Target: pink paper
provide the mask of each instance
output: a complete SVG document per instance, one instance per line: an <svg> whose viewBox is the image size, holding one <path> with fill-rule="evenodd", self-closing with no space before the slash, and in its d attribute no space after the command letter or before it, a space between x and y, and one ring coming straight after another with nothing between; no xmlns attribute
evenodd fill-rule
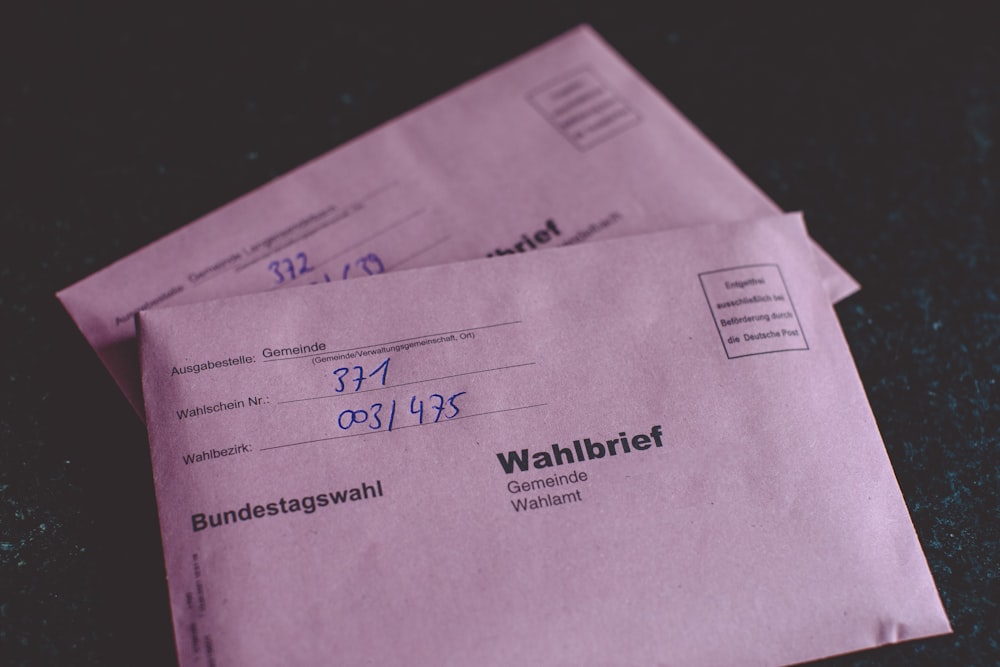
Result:
<svg viewBox="0 0 1000 667"><path fill-rule="evenodd" d="M779 209L588 27L582 27L306 165L129 256L65 290L58 296L138 412L142 406L135 349L133 315L139 310L298 285L501 254L528 251L679 226L738 221L776 213ZM857 284L816 247L830 298L836 300L856 290Z"/></svg>
<svg viewBox="0 0 1000 667"><path fill-rule="evenodd" d="M180 664L296 665L781 665L951 631L843 337L817 272L801 217L788 215L745 224L694 227L513 257L506 261L482 260L139 313L143 391Z"/></svg>

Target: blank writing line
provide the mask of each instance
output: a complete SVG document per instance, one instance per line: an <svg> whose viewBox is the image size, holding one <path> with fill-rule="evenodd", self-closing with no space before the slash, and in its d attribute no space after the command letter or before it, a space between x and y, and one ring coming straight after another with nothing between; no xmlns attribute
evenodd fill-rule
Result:
<svg viewBox="0 0 1000 667"><path fill-rule="evenodd" d="M546 406L547 404L543 403L517 407L459 416L452 419L448 419L437 422L429 422L425 424L415 424L393 428L393 431L416 427L427 426L446 423L474 417L517 411ZM380 429L364 432L316 439L262 448L258 451L263 451L279 449L302 445L329 441L339 439L349 438L380 433L387 433L388 431Z"/></svg>
<svg viewBox="0 0 1000 667"><path fill-rule="evenodd" d="M377 197L387 191L399 186L399 180L394 180L382 186L378 187L374 190L360 197L358 201L368 201Z"/></svg>
<svg viewBox="0 0 1000 667"><path fill-rule="evenodd" d="M348 253L357 248L370 242L376 238L395 229L405 223L417 218L425 212L424 207L412 212L381 230L347 247L328 258L314 265L318 267L328 263L341 256Z"/></svg>
<svg viewBox="0 0 1000 667"><path fill-rule="evenodd" d="M528 362L526 363L518 364L501 367L471 371L444 376L407 382L348 393L340 393L282 401L278 401L277 404L286 404L330 398L342 397L371 392L439 380L448 379L464 376L522 367L535 365L536 362Z"/></svg>
<svg viewBox="0 0 1000 667"><path fill-rule="evenodd" d="M293 356L265 359L261 361L264 363L306 358L325 355L329 355L356 350L361 350L410 341L468 331L474 331L516 324L521 324L520 320L475 327L463 328L458 330L427 334L392 341L335 350L319 352L306 355Z"/></svg>
<svg viewBox="0 0 1000 667"><path fill-rule="evenodd" d="M450 235L434 241L429 245L405 258L396 264L392 269L396 269L404 265L419 256L431 250L441 244L451 239Z"/></svg>

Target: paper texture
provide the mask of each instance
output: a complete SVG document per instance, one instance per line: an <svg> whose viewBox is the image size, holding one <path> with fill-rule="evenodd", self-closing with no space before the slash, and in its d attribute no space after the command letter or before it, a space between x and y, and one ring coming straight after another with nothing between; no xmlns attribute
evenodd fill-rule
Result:
<svg viewBox="0 0 1000 667"><path fill-rule="evenodd" d="M494 255L512 254L678 226L740 221L778 212L774 205L589 28L582 27L316 160L143 249L58 294L61 300L136 409L142 412L132 318L137 310L254 292ZM830 296L839 300L858 285L817 248Z"/></svg>
<svg viewBox="0 0 1000 667"><path fill-rule="evenodd" d="M694 227L513 257L451 264L338 283L141 312L137 319L150 442L178 650L182 664L297 665L782 665L950 630L840 328L817 274L800 216L788 215L753 223Z"/></svg>

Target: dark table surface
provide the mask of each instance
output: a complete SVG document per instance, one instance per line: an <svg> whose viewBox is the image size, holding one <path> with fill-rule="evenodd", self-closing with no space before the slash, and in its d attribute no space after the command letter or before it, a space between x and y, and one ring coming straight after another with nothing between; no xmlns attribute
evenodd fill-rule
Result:
<svg viewBox="0 0 1000 667"><path fill-rule="evenodd" d="M0 365L0 664L155 665L175 660L145 431L52 293L301 163L582 22L589 22L784 209L805 211L812 234L865 288L836 307L955 634L823 661L825 665L1000 665L998 562L1000 406L1000 268L998 261L998 110L1000 106L1000 38L986 12L900 5L894 11L697 9L615 2L438 5L361 3L201 6L191 10L32 4L4 13L0 66Z"/></svg>

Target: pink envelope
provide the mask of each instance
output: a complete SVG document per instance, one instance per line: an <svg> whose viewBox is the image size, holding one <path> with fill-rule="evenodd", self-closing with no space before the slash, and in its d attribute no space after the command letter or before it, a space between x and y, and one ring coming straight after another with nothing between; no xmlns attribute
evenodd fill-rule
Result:
<svg viewBox="0 0 1000 667"><path fill-rule="evenodd" d="M451 264L351 281L140 312L137 316L144 396L180 664L297 665L781 665L951 631L844 339L814 264L814 253L798 214L742 224L694 227L513 257Z"/></svg>
<svg viewBox="0 0 1000 667"><path fill-rule="evenodd" d="M744 220L778 212L778 208L588 27L581 27L276 180L60 292L58 296L138 412L142 406L132 316L139 310L287 287L488 256L508 255L673 227ZM829 296L836 300L856 290L857 284L816 247Z"/></svg>

